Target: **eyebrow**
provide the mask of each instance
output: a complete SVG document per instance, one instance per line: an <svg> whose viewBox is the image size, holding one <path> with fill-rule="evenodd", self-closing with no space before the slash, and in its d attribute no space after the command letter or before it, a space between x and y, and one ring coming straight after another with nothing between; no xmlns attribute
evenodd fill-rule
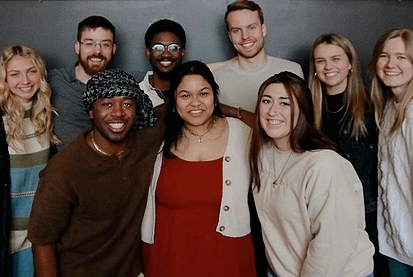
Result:
<svg viewBox="0 0 413 277"><path fill-rule="evenodd" d="M6 71L6 73L13 72L21 72L22 70L11 69L11 70ZM36 69L36 68L33 64L33 66L27 69L26 71L33 70L31 69Z"/></svg>
<svg viewBox="0 0 413 277"><path fill-rule="evenodd" d="M110 39L105 39L103 40L99 41L101 42L112 42L112 40ZM90 41L97 42L93 39L87 38L84 38L84 41Z"/></svg>
<svg viewBox="0 0 413 277"><path fill-rule="evenodd" d="M285 100L289 100L288 96L281 96L277 99ZM262 97L267 97L272 99L273 97L272 96L267 94L263 94Z"/></svg>
<svg viewBox="0 0 413 277"><path fill-rule="evenodd" d="M406 55L407 57L407 51L405 52L397 52L393 54L400 55ZM381 51L380 55L381 54L392 54L390 53L385 51Z"/></svg>
<svg viewBox="0 0 413 277"><path fill-rule="evenodd" d="M256 23L252 23L246 26L247 28L250 27L254 26L258 26L259 24L255 22ZM242 29L242 27L231 27L230 30Z"/></svg>
<svg viewBox="0 0 413 277"><path fill-rule="evenodd" d="M337 54L330 57L331 58L340 57L344 56L341 54ZM314 57L315 60L321 59L325 59L325 57ZM328 56L327 58L329 58Z"/></svg>
<svg viewBox="0 0 413 277"><path fill-rule="evenodd" d="M181 43L177 41L173 41L164 43L165 42L159 41L155 41L154 40L153 45L160 44L166 46L168 46L172 44L176 44L180 45Z"/></svg>

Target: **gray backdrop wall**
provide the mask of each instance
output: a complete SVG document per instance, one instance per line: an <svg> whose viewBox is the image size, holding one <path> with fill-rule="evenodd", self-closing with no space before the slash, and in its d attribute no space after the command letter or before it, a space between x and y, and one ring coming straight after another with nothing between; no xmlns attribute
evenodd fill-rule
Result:
<svg viewBox="0 0 413 277"><path fill-rule="evenodd" d="M113 67L124 69L139 77L151 67L144 54L144 33L150 24L159 19L166 18L175 20L182 24L187 33L187 51L186 60L196 59L209 62L227 59L235 55L228 40L223 19L227 4L232 1L220 0L147 0L125 1L0 1L0 48L21 43L33 46L38 49L46 61L48 68L72 65L77 59L74 49L78 22L91 15L104 15L117 27L117 39L118 49ZM363 70L366 67L376 40L387 30L394 27L404 27L413 29L413 1L399 0L379 0L373 1L349 0L255 0L263 9L268 31L266 39L266 50L268 54L296 61L302 65L306 75L308 71L308 52L315 37L326 32L337 32L349 38L353 43L360 57Z"/></svg>

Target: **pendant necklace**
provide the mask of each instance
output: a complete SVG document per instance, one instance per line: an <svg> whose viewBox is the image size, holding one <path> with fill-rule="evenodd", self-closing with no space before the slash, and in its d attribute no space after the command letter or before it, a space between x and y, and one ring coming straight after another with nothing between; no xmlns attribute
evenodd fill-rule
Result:
<svg viewBox="0 0 413 277"><path fill-rule="evenodd" d="M286 166L288 163L293 151L291 149L290 152L286 161L282 167L282 168L278 176L279 177L276 177L273 183L273 187L278 186L279 184L278 182L283 172L286 167ZM274 154L274 165L276 165L276 158ZM276 170L276 166L275 169L275 176L277 175Z"/></svg>
<svg viewBox="0 0 413 277"><path fill-rule="evenodd" d="M330 111L327 107L327 111L332 114L335 114L339 112L344 108L344 103L339 109L335 111Z"/></svg>
<svg viewBox="0 0 413 277"><path fill-rule="evenodd" d="M101 154L107 156L112 156L112 155L102 150L96 143L94 139L94 132L92 129L91 134L91 141L95 149L96 150ZM121 151L116 154L117 156L121 155L124 151L123 149L122 151Z"/></svg>
<svg viewBox="0 0 413 277"><path fill-rule="evenodd" d="M186 129L191 135L199 137L198 141L200 142L198 143L202 143L203 141L202 137L208 133L212 129L215 124L217 120L217 117L215 117L211 125L212 126L209 126L207 130L203 134L199 134L191 132L184 124L185 131Z"/></svg>

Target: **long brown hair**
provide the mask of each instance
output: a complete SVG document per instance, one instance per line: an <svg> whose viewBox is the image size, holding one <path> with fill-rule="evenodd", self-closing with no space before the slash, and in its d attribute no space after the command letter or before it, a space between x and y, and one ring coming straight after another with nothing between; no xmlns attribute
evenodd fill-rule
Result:
<svg viewBox="0 0 413 277"><path fill-rule="evenodd" d="M291 104L291 132L289 140L292 151L299 153L306 151L325 149L329 149L336 150L334 143L329 139L318 129L314 126L314 119L312 99L310 90L304 80L290 72L284 71L271 77L262 83L259 89L255 112L255 119L250 148L250 165L252 173L252 182L259 191L260 185L259 171L261 170L260 153L264 145L268 143L272 143L272 138L269 137L262 127L259 120L260 105L264 91L271 84L283 84ZM299 114L296 126L294 128L294 102L298 103Z"/></svg>

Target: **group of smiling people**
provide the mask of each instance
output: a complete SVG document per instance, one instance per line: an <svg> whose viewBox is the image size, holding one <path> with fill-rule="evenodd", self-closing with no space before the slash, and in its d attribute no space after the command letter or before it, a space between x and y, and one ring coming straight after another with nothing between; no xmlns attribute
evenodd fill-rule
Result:
<svg viewBox="0 0 413 277"><path fill-rule="evenodd" d="M316 39L311 50L308 84L294 73L284 71L269 77L256 92L255 120L250 128L239 119L224 116L220 110L219 87L207 65L199 61L187 61L174 70L170 85L171 97L167 103L165 138L156 160L142 227L144 276L257 276L251 233L248 194L251 189L260 222L268 266L267 275L280 277L299 276L373 276L375 247L388 258L390 276L413 276L413 31L406 29L392 29L377 41L368 70L371 79L369 93L365 90L357 55L350 41L339 34L323 34ZM36 153L36 163L29 166L24 160L25 156L14 158L11 174L12 182L20 182L19 171L23 165L36 175L45 166L50 153L49 145L59 141L52 131L52 119L54 112L49 100L51 92L46 82L45 65L35 50L25 46L3 49L0 62L0 102L5 133L0 137L7 140L11 153L20 153L22 136L35 134L25 146L26 154ZM16 73L23 67L34 86L25 88L20 85ZM23 260L32 253L20 253ZM22 235L15 232L14 243ZM11 247L22 248L22 244L17 243ZM22 208L21 213L31 212Z"/></svg>
<svg viewBox="0 0 413 277"><path fill-rule="evenodd" d="M247 211L247 195L250 184L247 172L251 169L252 191L261 226L268 265L267 276L373 276L373 262L374 248L389 259L377 259L375 265L388 261L388 273L380 272L384 276L411 276L413 262L412 247L413 223L412 219L413 141L413 31L406 29L392 29L377 41L368 70L371 79L370 94L365 90L357 55L350 41L339 34L323 34L316 39L311 50L309 85L293 73L282 72L268 78L258 89L252 134L238 121L222 116L219 109L218 88L210 71L203 63L194 61L185 63L177 69L171 81L172 94L168 106L166 139L155 168L146 215L143 224L143 246L144 268L149 276L188 276L192 272L205 272L206 276L214 272L214 276L255 276L252 247L252 240L249 236L249 217ZM186 172L178 177L172 173Z"/></svg>
<svg viewBox="0 0 413 277"><path fill-rule="evenodd" d="M146 276L190 276L195 272L201 276L255 276L247 197L250 184L261 226L268 267L267 276L374 276L374 265L386 270L375 276L413 276L412 238L413 234L412 208L413 154L413 31L406 29L392 29L383 35L376 44L368 70L371 82L370 93L365 89L357 55L351 42L339 34L323 34L316 39L311 50L308 84L292 72L282 72L268 78L258 89L252 133L240 121L222 116L218 98L219 87L207 66L199 61L190 61L177 68L171 80L171 98L168 103L167 126L165 141L155 166L142 232L144 268Z"/></svg>

